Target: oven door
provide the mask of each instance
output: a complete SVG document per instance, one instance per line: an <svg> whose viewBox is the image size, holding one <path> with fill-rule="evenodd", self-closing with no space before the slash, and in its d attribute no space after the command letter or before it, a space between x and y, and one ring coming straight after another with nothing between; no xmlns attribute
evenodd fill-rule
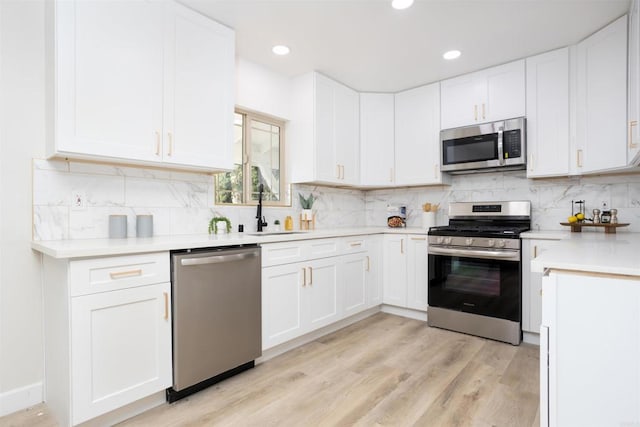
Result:
<svg viewBox="0 0 640 427"><path fill-rule="evenodd" d="M429 277L428 302L430 306L521 322L521 267L519 251L485 251L479 250L469 251L459 250L466 253L455 254L458 250L451 249L430 248L428 257Z"/></svg>

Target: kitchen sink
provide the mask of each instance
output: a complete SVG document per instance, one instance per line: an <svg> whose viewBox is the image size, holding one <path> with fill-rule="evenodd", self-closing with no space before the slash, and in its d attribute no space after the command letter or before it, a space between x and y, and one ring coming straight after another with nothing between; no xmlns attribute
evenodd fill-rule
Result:
<svg viewBox="0 0 640 427"><path fill-rule="evenodd" d="M275 231L269 232L271 231L264 231L266 232L261 232L245 233L252 236L267 236L280 235L299 234L303 234L307 232L303 231Z"/></svg>

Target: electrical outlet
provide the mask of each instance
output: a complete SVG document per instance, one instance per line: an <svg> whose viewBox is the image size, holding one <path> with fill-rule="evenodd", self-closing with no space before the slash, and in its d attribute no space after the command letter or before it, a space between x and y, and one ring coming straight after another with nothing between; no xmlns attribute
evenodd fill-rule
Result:
<svg viewBox="0 0 640 427"><path fill-rule="evenodd" d="M86 210L87 206L86 205L86 193L82 191L72 191L71 210L74 211L82 211Z"/></svg>

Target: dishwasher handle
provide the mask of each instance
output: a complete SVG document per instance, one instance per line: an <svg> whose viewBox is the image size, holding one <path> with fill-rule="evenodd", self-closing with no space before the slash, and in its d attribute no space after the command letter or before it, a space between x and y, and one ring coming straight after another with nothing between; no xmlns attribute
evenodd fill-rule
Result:
<svg viewBox="0 0 640 427"><path fill-rule="evenodd" d="M210 264L218 264L222 263L239 261L251 258L257 257L257 252L251 252L249 253L242 253L230 255L216 255L207 257L193 258L189 258L181 259L181 265L184 266L205 265Z"/></svg>

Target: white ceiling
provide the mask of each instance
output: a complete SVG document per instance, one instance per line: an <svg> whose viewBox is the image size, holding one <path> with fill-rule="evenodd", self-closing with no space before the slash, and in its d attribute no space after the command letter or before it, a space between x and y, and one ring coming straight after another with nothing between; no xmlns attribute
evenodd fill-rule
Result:
<svg viewBox="0 0 640 427"><path fill-rule="evenodd" d="M312 70L317 70L359 91L395 92L575 43L622 15L628 10L630 0L417 0L411 8L401 11L392 9L388 0L181 0L187 5L236 30L237 55L288 76L294 76ZM284 58L272 54L271 47L276 44L286 44L292 52ZM442 53L450 49L462 50L462 56L453 62L442 59Z"/></svg>

